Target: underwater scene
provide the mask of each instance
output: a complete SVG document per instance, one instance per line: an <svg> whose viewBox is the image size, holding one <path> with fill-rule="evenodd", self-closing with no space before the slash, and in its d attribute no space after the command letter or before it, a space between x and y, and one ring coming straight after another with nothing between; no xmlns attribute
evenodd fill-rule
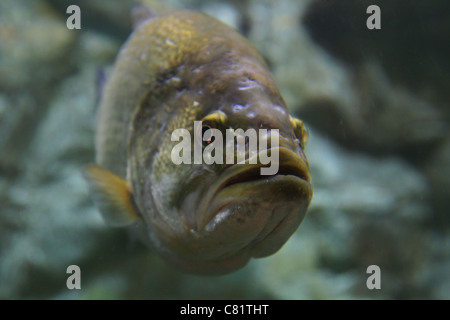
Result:
<svg viewBox="0 0 450 320"><path fill-rule="evenodd" d="M261 300L360 299L450 299L450 2L445 0L416 1L408 0L167 0L1 0L0 5L0 299L244 299Z"/></svg>

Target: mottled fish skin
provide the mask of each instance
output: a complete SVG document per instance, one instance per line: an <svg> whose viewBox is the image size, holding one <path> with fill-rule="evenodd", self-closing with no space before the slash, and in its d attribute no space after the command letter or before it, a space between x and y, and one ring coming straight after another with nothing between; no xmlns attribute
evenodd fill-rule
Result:
<svg viewBox="0 0 450 320"><path fill-rule="evenodd" d="M86 176L92 188L96 202L105 218L113 207L115 221L122 210L135 210L135 215L145 225L151 245L165 258L184 271L201 274L223 274L242 268L252 257L263 257L274 253L286 242L303 220L312 197L308 163L303 152L305 133L302 122L291 117L265 62L250 43L232 28L205 14L187 10L170 13L141 22L121 49L111 74L104 88L99 110L96 137L96 162L100 168L93 166L86 170ZM170 141L172 130L185 127L194 136L193 123L206 118L213 119L214 127L223 130L230 128L278 129L280 142L280 164L279 175L249 178L250 172L259 166L238 164L234 165L174 164L171 159L171 150L178 143ZM131 202L117 206L122 200ZM116 186L108 190L108 184ZM111 198L113 203L104 204Z"/></svg>

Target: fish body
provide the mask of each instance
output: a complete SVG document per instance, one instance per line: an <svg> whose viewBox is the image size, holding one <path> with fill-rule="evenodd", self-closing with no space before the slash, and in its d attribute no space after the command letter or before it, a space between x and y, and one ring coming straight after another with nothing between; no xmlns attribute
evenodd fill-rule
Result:
<svg viewBox="0 0 450 320"><path fill-rule="evenodd" d="M107 221L113 225L128 225L137 221L144 226L150 243L165 259L184 271L201 274L222 274L242 268L252 257L263 257L274 253L286 242L303 220L312 197L312 191L308 163L303 151L306 134L302 122L291 116L265 62L250 43L232 28L205 14L187 10L181 10L141 21L121 49L103 91L99 109L96 137L96 165L88 166L85 171L95 203ZM270 142L276 133L277 147L267 144L267 150L259 150L257 156L277 152L278 173L268 176L261 175L262 162L252 164L248 161L239 163L173 163L172 152L178 141L173 141L172 134L176 129L183 129L194 137L199 134L194 121L201 121L201 134L207 129L217 129L224 133L228 129L266 129L265 134L259 137L259 141ZM235 148L234 160L241 152L250 157L249 150L240 151ZM197 147L193 138L191 151ZM203 152L211 141L201 146Z"/></svg>

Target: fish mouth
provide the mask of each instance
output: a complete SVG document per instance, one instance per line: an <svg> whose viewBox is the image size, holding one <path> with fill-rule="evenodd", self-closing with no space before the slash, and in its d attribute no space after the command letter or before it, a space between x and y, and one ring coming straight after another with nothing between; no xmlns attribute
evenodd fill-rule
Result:
<svg viewBox="0 0 450 320"><path fill-rule="evenodd" d="M198 216L202 219L197 221L197 226L200 231L203 228L213 219L215 215L213 210L209 210L209 215L207 212L217 194L223 190L238 184L251 183L257 184L262 183L266 183L272 180L281 179L289 177L295 180L306 188L311 188L310 183L311 179L309 171L309 166L306 159L289 149L284 147L278 147L262 151L250 158L242 162L237 163L228 168L221 174L221 178L212 185L200 210L203 214ZM263 175L261 169L270 167L272 164L262 164L260 161L254 164L250 164L254 158L261 157L261 155L266 156L270 152L272 156L274 152L278 152L278 160L275 164L279 169L272 175Z"/></svg>
<svg viewBox="0 0 450 320"><path fill-rule="evenodd" d="M309 183L310 181L310 176L307 162L294 152L286 148L275 148L260 152L259 157L262 153L266 154L270 151L273 156L273 152L277 152L279 156L279 160L277 164L278 168L276 172L272 175L263 175L261 169L270 167L270 164L248 164L249 160L244 163L239 163L228 170L224 172L225 176L229 176L216 190L217 192L231 185L239 183L250 182L260 180L265 180L270 179L271 176L292 176L303 180Z"/></svg>

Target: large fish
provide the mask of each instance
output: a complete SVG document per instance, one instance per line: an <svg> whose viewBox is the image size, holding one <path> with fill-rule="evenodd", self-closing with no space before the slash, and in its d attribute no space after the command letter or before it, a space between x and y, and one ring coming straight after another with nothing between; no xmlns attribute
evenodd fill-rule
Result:
<svg viewBox="0 0 450 320"><path fill-rule="evenodd" d="M298 227L305 215L313 194L308 163L303 151L306 134L302 121L291 116L265 62L250 43L232 28L205 14L184 10L145 19L139 24L121 49L109 78L103 89L99 110L96 137L96 164L86 167L85 173L95 203L108 223L118 226L137 224L144 226L149 242L165 259L184 271L199 274L224 274L241 268L253 257L269 256L279 250ZM181 142L173 141L172 134L176 129L184 129L192 135L191 150L198 150L195 137L200 136L202 152L217 138L204 139L203 133L212 127L226 135L226 129L255 129L266 133L258 136L258 145L268 147L257 150L256 157L278 154L276 175L262 175L260 168L271 166L258 160L252 165L250 149L234 148L234 160L244 153L246 161L233 164L174 163L171 152ZM235 144L239 141L249 143L244 134L244 139L236 137ZM195 128L194 121L202 121L200 129Z"/></svg>

